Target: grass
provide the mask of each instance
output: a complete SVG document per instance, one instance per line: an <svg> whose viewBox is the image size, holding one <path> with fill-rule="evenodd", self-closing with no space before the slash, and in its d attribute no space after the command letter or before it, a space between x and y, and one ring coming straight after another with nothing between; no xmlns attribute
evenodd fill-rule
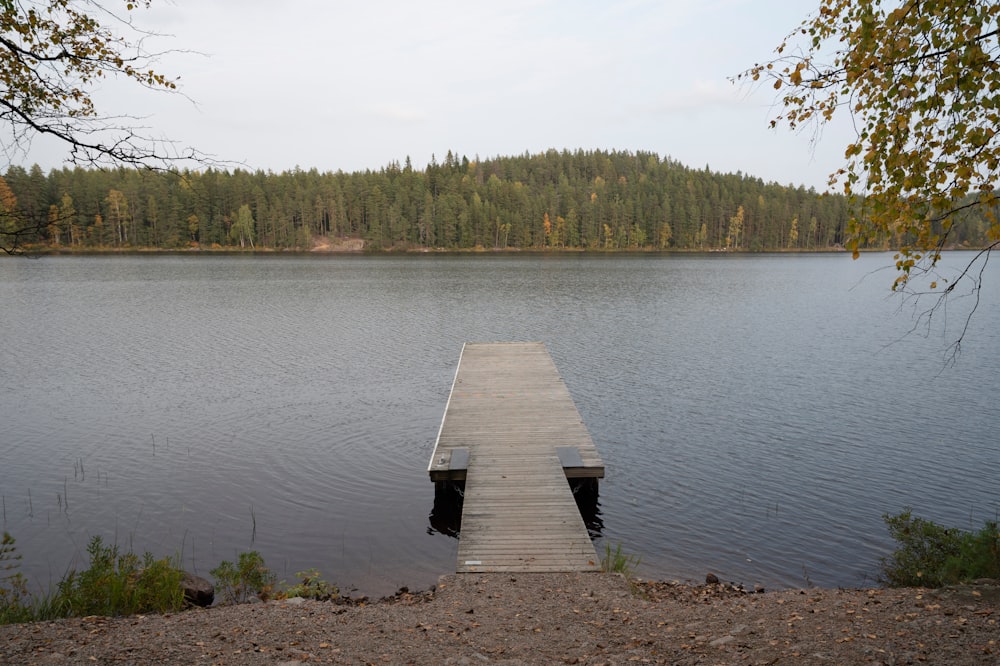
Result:
<svg viewBox="0 0 1000 666"><path fill-rule="evenodd" d="M30 594L26 578L17 570L21 559L12 536L4 531L0 546L0 625L93 615L118 616L144 613L177 611L187 606L181 583L183 572L176 558L155 559L148 551L141 557L130 551L123 552L115 545L105 545L100 537L93 537L88 544L89 566L83 571L70 570L51 592L37 596ZM258 551L240 552L235 562L225 560L209 573L215 578L216 598L222 603L242 603L255 596L262 599L300 597L319 600L339 599L339 589L322 578L316 568L296 573L297 583L290 586L275 583L276 579Z"/></svg>
<svg viewBox="0 0 1000 666"><path fill-rule="evenodd" d="M5 532L0 543L0 624L45 620L73 616L102 615L125 615L148 612L167 612L182 609L185 605L183 590L180 585L182 573L176 561L170 558L156 559L148 552L141 557L131 552L120 552L117 546L106 546L100 537L93 537L88 545L89 567L82 571L69 571L58 584L54 591L36 597L29 592L26 579L17 569L20 559L13 537Z"/></svg>
<svg viewBox="0 0 1000 666"><path fill-rule="evenodd" d="M168 612L182 609L185 605L183 590L180 585L183 574L178 562L171 558L155 559L148 551L141 557L130 551L121 553L116 545L105 545L100 537L94 536L86 548L90 558L90 566L81 572L71 571L61 580L54 600L57 606L69 616L106 615L126 615L149 612Z"/></svg>
<svg viewBox="0 0 1000 666"><path fill-rule="evenodd" d="M616 573L621 573L627 577L631 577L642 560L640 556L623 553L621 543L612 548L611 543L606 541L604 545L604 553L601 558L601 570L605 572Z"/></svg>

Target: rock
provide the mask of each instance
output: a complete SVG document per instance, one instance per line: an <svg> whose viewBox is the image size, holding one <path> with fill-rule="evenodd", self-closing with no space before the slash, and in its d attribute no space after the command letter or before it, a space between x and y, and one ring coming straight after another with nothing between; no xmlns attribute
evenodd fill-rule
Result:
<svg viewBox="0 0 1000 666"><path fill-rule="evenodd" d="M184 593L184 597L187 602L193 605L205 607L210 606L214 600L214 585L208 580L185 571L182 576L181 585Z"/></svg>
<svg viewBox="0 0 1000 666"><path fill-rule="evenodd" d="M708 573L705 578L706 584L710 585L719 584L720 582L719 578L713 573Z"/></svg>

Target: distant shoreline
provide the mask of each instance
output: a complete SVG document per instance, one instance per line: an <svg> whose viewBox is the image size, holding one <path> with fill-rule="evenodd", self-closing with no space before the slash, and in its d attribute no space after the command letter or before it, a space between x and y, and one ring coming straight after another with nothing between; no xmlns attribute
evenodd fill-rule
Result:
<svg viewBox="0 0 1000 666"><path fill-rule="evenodd" d="M700 255L739 255L743 256L845 254L846 250L842 248L761 250L761 251L714 249L645 249L641 248L623 249L587 248L481 248L436 248L432 247L376 248L357 246L342 249L334 246L317 249L256 248L252 249L228 247L154 248L111 248L89 247L83 248L26 246L18 248L14 256L137 256L160 255L195 256L199 255L230 256L394 256L432 255L437 256L456 255L469 256L498 255L581 255L604 256L639 255L643 256ZM862 250L866 254L892 251L891 250ZM959 251L959 247L946 251Z"/></svg>

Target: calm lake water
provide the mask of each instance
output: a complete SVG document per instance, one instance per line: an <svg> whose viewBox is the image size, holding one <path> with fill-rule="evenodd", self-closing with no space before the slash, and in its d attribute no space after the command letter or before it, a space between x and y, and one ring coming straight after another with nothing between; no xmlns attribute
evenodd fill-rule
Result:
<svg viewBox="0 0 1000 666"><path fill-rule="evenodd" d="M869 255L856 262L840 254L812 256L152 257L62 257L0 260L0 488L3 528L16 537L25 572L42 586L58 579L69 567L84 564L89 535L160 556L181 553L185 567L202 574L242 550L258 549L283 580L311 566L346 589L379 596L404 585L423 589L454 568L458 542L429 528L435 489L425 473L463 341L545 341L607 465L600 489L601 538L642 556L642 576L699 580L710 570L726 580L769 587L871 585L881 557L892 548L880 515L910 506L920 515L963 528L1000 514L1000 352L1000 269L989 267L986 292L954 367L945 367L941 323L954 335L964 322L962 301L954 301L929 336L909 335L913 310L888 295L890 255ZM946 257L955 267L969 257L954 253Z"/></svg>

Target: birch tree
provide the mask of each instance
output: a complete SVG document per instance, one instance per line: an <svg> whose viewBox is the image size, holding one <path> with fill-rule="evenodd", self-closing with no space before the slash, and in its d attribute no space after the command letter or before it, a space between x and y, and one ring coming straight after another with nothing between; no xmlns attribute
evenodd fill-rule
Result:
<svg viewBox="0 0 1000 666"><path fill-rule="evenodd" d="M148 52L144 44L151 34L136 28L131 16L139 9L148 8L152 0L108 0L102 3L91 0L0 0L0 150L9 158L26 155L34 139L41 136L53 137L66 146L68 162L85 166L126 166L169 169L170 165L183 160L205 161L205 157L191 149L179 149L175 144L147 135L137 119L117 110L109 112L99 108L92 95L105 79L121 79L152 91L177 92L176 79L156 71L155 64L162 53ZM48 219L23 219L14 227L11 220L0 233L0 250L15 252L19 239L48 225Z"/></svg>
<svg viewBox="0 0 1000 666"><path fill-rule="evenodd" d="M736 80L768 81L779 92L780 110L770 124L795 129L810 126L818 133L836 116L848 115L856 130L856 138L845 147L845 164L830 175L830 184L853 199L855 214L849 225L846 245L857 257L859 250L888 240L896 243L894 290L912 295L937 294L936 304L925 313L929 319L959 283L968 282L978 303L981 271L1000 242L997 187L1000 174L1000 25L1000 3L986 0L822 0L816 13L803 21L776 49L776 57L741 73ZM946 282L937 277L936 267L952 236L967 217L987 223L985 240L957 278Z"/></svg>

